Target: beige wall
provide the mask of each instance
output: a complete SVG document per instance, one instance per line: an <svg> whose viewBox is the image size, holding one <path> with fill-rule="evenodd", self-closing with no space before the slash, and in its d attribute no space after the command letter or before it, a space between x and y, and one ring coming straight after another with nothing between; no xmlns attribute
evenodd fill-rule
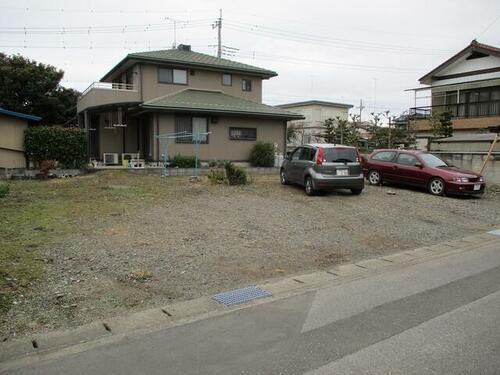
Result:
<svg viewBox="0 0 500 375"><path fill-rule="evenodd" d="M3 115L0 114L0 167L5 168L22 168L26 166L24 151L24 131L28 126L27 120L25 120Z"/></svg>
<svg viewBox="0 0 500 375"><path fill-rule="evenodd" d="M222 72L218 72L203 70L196 68L188 70L188 84L184 85L168 84L158 83L158 66L150 64L142 64L142 76L143 100L146 101L182 90L186 88L196 88L222 91L228 94L256 102L262 103L262 79L258 77L235 74L232 75L232 86L226 86L222 85ZM242 90L242 78L252 79L252 91L248 92ZM190 71L195 71L194 75L190 75Z"/></svg>
<svg viewBox="0 0 500 375"><path fill-rule="evenodd" d="M91 107L109 104L119 103L134 102L140 102L140 94L138 90L123 90L107 88L93 88L81 97L79 99L77 103L77 111L80 112L85 109Z"/></svg>
<svg viewBox="0 0 500 375"><path fill-rule="evenodd" d="M200 144L200 160L219 160L248 161L250 150L258 141L263 142L276 143L279 151L283 153L284 149L285 123L284 120L254 119L231 117L218 117L218 124L208 124L210 133L209 138L209 144ZM257 129L257 141L229 140L229 127L244 127ZM175 139L168 142L168 152L171 158L176 154L187 155L195 155L195 145L191 144L183 144L175 143ZM158 114L159 134L166 133L175 132L174 114ZM154 160L157 156L157 145L154 141ZM161 143L159 155L164 152L164 142ZM154 130L156 135L156 124Z"/></svg>

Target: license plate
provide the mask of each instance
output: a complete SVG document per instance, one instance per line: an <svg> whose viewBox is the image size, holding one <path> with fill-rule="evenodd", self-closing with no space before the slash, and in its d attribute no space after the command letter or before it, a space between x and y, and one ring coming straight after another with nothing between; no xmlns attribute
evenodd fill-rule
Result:
<svg viewBox="0 0 500 375"><path fill-rule="evenodd" d="M337 171L337 176L347 176L348 174L348 170L346 169L337 169L336 173Z"/></svg>
<svg viewBox="0 0 500 375"><path fill-rule="evenodd" d="M481 184L474 184L474 190L477 191L481 189Z"/></svg>

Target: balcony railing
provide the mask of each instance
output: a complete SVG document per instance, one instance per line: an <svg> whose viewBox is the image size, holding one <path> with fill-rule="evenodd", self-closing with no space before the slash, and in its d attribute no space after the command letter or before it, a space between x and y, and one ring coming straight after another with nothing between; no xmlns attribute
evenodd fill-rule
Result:
<svg viewBox="0 0 500 375"><path fill-rule="evenodd" d="M427 119L434 113L450 112L453 118L468 118L483 117L500 116L500 100L496 100L494 101L489 101L466 103L451 104L427 106L416 107L410 108L410 117L414 119Z"/></svg>
<svg viewBox="0 0 500 375"><path fill-rule="evenodd" d="M121 83L99 82L94 82L82 92L82 97L87 94L87 93L93 89L100 89L119 90L134 90L134 86L133 84Z"/></svg>
<svg viewBox="0 0 500 375"><path fill-rule="evenodd" d="M140 92L132 84L100 82L95 82L86 89L78 99L77 104L77 111L80 112L86 109L90 108L123 103L136 103L141 101Z"/></svg>

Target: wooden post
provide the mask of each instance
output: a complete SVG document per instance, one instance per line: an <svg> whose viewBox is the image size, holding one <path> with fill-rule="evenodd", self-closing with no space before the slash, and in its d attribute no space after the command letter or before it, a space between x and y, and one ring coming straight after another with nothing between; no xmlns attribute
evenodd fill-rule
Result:
<svg viewBox="0 0 500 375"><path fill-rule="evenodd" d="M480 174L482 175L483 172L486 167L488 161L490 157L496 143L499 137L499 133L498 135L497 133L490 147L486 158L484 161L479 173Z"/></svg>

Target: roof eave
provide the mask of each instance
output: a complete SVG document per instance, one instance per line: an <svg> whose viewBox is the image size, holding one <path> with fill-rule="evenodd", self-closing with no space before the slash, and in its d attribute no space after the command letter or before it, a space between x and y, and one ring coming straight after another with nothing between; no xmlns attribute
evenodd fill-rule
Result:
<svg viewBox="0 0 500 375"><path fill-rule="evenodd" d="M213 70L222 71L234 72L258 76L267 79L278 76L278 72L263 70L265 71L260 71L249 69L242 69L227 67L223 67L211 64L207 64L187 62L180 60L169 59L165 59L150 57L146 57L138 55L132 54L128 54L99 80L103 81L107 79L117 70L124 64L129 60L135 60L143 62L149 62L169 64L176 64L190 67L205 68L209 68Z"/></svg>
<svg viewBox="0 0 500 375"><path fill-rule="evenodd" d="M460 51L448 59L428 73L421 77L418 81L423 84L431 85L433 77L435 73L441 70L448 65L453 63L466 54L473 51L481 52L486 53L491 55L500 56L500 51L496 50L498 49L489 48L490 46L479 43L474 39L470 44Z"/></svg>
<svg viewBox="0 0 500 375"><path fill-rule="evenodd" d="M289 114L268 113L262 112L243 111L214 109L181 107L167 106L142 105L139 107L150 110L155 110L169 112L181 112L208 113L224 114L229 115L241 116L262 117L281 119L288 120L304 119L305 117L301 115Z"/></svg>
<svg viewBox="0 0 500 375"><path fill-rule="evenodd" d="M21 112L11 111L6 109L0 108L0 114L13 117L24 119L30 121L38 122L43 118L38 116L28 114L20 113Z"/></svg>

